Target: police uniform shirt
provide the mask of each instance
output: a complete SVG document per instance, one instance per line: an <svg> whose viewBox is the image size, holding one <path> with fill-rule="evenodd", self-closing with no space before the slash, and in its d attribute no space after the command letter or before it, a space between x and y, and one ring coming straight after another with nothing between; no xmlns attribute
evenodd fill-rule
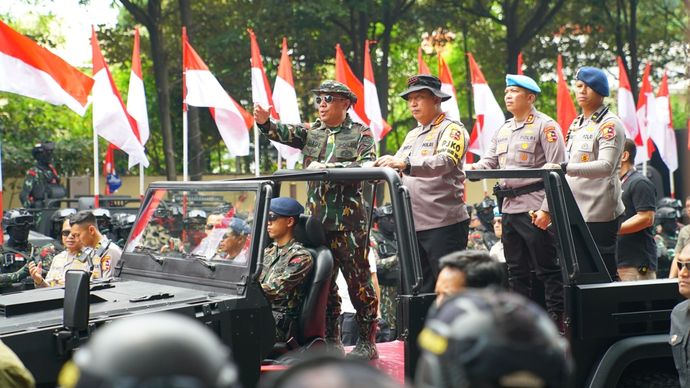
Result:
<svg viewBox="0 0 690 388"><path fill-rule="evenodd" d="M618 236L618 258L617 267L633 267L637 268L645 266L652 271L657 270L657 255L656 244L654 238L653 225L636 232ZM625 206L624 219L626 220L634 216L641 211L656 211L656 193L653 183L639 172L633 169L622 178L622 199Z"/></svg>
<svg viewBox="0 0 690 388"><path fill-rule="evenodd" d="M44 284L49 287L62 286L65 284L65 275L68 270L79 270L88 271L88 263L86 260L82 261L78 259L81 256L82 252L78 252L74 254L71 253L67 250L65 250L54 257L52 264L44 280ZM100 270L98 273L93 272L90 279L94 279L100 277Z"/></svg>
<svg viewBox="0 0 690 388"><path fill-rule="evenodd" d="M607 106L602 106L593 113L591 117L586 118L582 115L578 116L570 126L566 147L569 154L569 160L566 170L566 177L582 214L586 222L606 222L614 220L623 213L624 207L621 196L621 183L619 177L620 163L625 137L624 127L618 116L609 111Z"/></svg>
<svg viewBox="0 0 690 388"><path fill-rule="evenodd" d="M117 264L122 253L121 249L113 242L110 242L104 235L95 248L97 253L99 252L101 248L106 246L110 243L106 252L102 253L100 257L93 257L93 263L94 267L93 270L94 274L98 273L97 277L108 278L113 276L112 270Z"/></svg>
<svg viewBox="0 0 690 388"><path fill-rule="evenodd" d="M521 123L512 118L508 120L501 126L492 139L487 153L481 160L473 165L474 169L517 169L540 168L546 163L554 163L559 164L565 161L565 147L560 126L550 117L532 108L525 121ZM523 213L533 210L548 210L547 202L544 190L539 190L512 198L505 197L502 207L502 212L508 214L516 214ZM526 186L540 181L540 179L502 179L500 183L503 188L516 188Z"/></svg>
<svg viewBox="0 0 690 388"><path fill-rule="evenodd" d="M447 118L442 113L429 124L424 126L420 125L408 133L403 144L395 156L401 159L409 158L410 167L409 174L402 175L402 183L409 189L416 231L430 230L458 223L469 218L464 202L464 181L463 162L469 137L463 125Z"/></svg>
<svg viewBox="0 0 690 388"><path fill-rule="evenodd" d="M690 312L688 308L690 304L690 300L685 300L674 307L671 316L671 325L669 342L671 346L674 362L679 375L680 387L687 387L688 381L688 372L690 369L690 356L688 344L690 333Z"/></svg>

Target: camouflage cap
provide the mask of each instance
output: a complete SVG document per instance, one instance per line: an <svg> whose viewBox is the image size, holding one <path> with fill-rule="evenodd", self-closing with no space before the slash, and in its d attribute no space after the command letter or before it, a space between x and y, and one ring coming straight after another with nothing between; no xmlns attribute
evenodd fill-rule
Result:
<svg viewBox="0 0 690 388"><path fill-rule="evenodd" d="M354 105L357 101L357 96L345 85L337 81L331 80L327 80L322 82L320 86L316 89L312 89L312 92L316 94L323 93L332 93L341 94L348 98Z"/></svg>

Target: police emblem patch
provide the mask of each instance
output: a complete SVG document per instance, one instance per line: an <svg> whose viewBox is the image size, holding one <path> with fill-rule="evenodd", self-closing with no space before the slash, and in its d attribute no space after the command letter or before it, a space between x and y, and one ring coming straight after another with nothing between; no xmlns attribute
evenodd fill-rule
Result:
<svg viewBox="0 0 690 388"><path fill-rule="evenodd" d="M453 130L452 130L450 134L450 138L455 141L456 141L460 140L461 136L461 134L459 130L455 129Z"/></svg>
<svg viewBox="0 0 690 388"><path fill-rule="evenodd" d="M557 134L554 126L549 126L544 129L545 137L546 135L547 142L555 142L557 139Z"/></svg>
<svg viewBox="0 0 690 388"><path fill-rule="evenodd" d="M520 160L523 161L527 161L528 159L528 155L525 153L521 153L520 156Z"/></svg>
<svg viewBox="0 0 690 388"><path fill-rule="evenodd" d="M582 154L581 158L581 162L588 162L590 160L589 155L590 154Z"/></svg>
<svg viewBox="0 0 690 388"><path fill-rule="evenodd" d="M613 123L608 123L601 127L601 137L605 139L606 140L610 140L616 137L615 129L615 124Z"/></svg>

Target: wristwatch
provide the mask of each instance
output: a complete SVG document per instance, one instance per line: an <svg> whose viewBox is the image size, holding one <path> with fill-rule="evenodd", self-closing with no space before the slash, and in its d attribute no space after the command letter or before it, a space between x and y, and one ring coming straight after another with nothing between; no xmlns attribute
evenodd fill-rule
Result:
<svg viewBox="0 0 690 388"><path fill-rule="evenodd" d="M411 166L409 157L406 157L404 161L405 163L405 168L402 170L403 174L409 175L410 174Z"/></svg>

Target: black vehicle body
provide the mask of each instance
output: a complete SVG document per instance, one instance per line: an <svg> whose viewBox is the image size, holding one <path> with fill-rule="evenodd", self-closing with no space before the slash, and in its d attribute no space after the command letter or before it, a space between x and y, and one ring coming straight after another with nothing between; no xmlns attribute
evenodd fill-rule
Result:
<svg viewBox="0 0 690 388"><path fill-rule="evenodd" d="M66 330L63 323L64 290L60 288L32 290L0 297L0 338L17 353L40 383L54 383L61 365L70 355L73 348L86 341L93 331L110 321L131 315L166 310L191 316L211 327L232 349L244 386L253 387L258 379L261 361L274 345L274 326L269 304L256 281L268 240L265 228L269 199L281 194L281 186L288 182L322 181L384 183L393 208L400 261L399 338L405 342L405 371L408 378L413 376L418 356L417 337L423 326L427 311L436 295L419 293L422 276L409 193L393 169L356 168L313 171L280 171L272 176L213 182L161 182L150 185L138 215L138 221L152 215L147 211L161 189L188 192L234 190L254 193L253 210L249 213L252 223L251 255L246 267L215 263L213 269L199 260L172 255L128 250L137 232L136 223L111 283L91 285L89 322L86 330ZM612 283L562 173L544 170L467 171L468 178L543 178L557 238L565 287L568 333L577 369L572 387L613 387L627 369L647 360L662 360L672 367L671 352L667 340L670 312L679 299L676 282L668 280L622 283Z"/></svg>

